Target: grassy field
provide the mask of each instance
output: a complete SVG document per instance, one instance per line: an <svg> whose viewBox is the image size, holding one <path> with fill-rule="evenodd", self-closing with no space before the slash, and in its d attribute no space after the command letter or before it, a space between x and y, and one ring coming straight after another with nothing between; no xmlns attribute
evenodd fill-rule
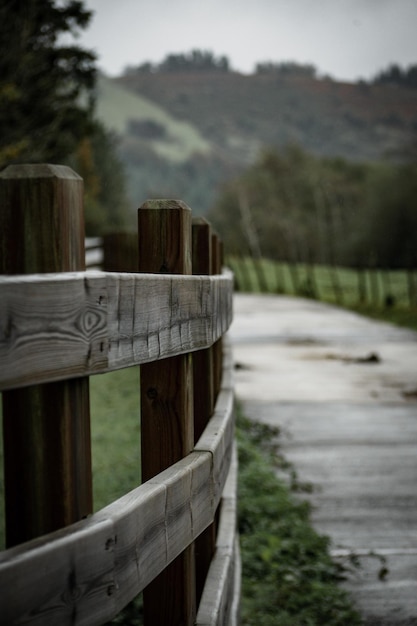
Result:
<svg viewBox="0 0 417 626"><path fill-rule="evenodd" d="M235 275L236 288L240 291L257 293L261 292L294 295L313 298L355 310L359 313L408 327L417 329L417 276L415 272L410 276L404 271L365 270L360 272L347 268L298 264L279 263L264 259L258 261L248 258L229 257L226 264L232 269ZM410 307L410 280L414 295L414 305Z"/></svg>

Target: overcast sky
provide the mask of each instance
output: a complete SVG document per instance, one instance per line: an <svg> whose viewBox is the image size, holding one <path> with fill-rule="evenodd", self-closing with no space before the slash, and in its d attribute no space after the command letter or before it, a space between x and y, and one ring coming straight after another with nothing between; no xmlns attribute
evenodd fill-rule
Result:
<svg viewBox="0 0 417 626"><path fill-rule="evenodd" d="M395 62L404 67L417 63L417 0L85 0L84 5L95 12L90 26L82 33L80 41L83 46L97 51L99 68L110 76L120 74L126 65L138 65L146 61L159 62L169 53L188 52L195 48L212 51L216 56L227 55L233 69L245 73L251 73L258 61L291 61L314 64L321 74L329 74L338 80L353 80L372 77L380 70Z"/></svg>

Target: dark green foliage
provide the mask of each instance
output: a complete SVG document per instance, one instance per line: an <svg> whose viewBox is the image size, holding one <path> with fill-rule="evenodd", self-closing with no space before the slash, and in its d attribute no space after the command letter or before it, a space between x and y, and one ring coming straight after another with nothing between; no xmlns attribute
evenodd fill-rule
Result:
<svg viewBox="0 0 417 626"><path fill-rule="evenodd" d="M256 64L255 74L274 74L283 77L287 76L315 78L317 73L315 66L310 64L301 64L294 62L262 62Z"/></svg>
<svg viewBox="0 0 417 626"><path fill-rule="evenodd" d="M374 265L387 268L417 268L417 163L410 163L394 166L382 166L374 169L369 177L367 189L366 208L363 215L362 254L366 259L366 255L372 258Z"/></svg>
<svg viewBox="0 0 417 626"><path fill-rule="evenodd" d="M348 244L354 232L345 227L355 219L364 172L363 166L348 163L341 159L318 159L306 153L297 145L290 145L281 151L264 150L255 164L246 170L243 175L226 185L218 201L208 216L223 238L227 250L232 254L249 252L254 257L262 256L274 259L295 262L335 263L348 262L349 252Z"/></svg>
<svg viewBox="0 0 417 626"><path fill-rule="evenodd" d="M159 64L153 64L149 62L145 62L137 67L130 67L126 68L126 74L131 74L137 72L141 73L168 72L189 72L193 71L216 72L229 72L229 61L226 56L217 57L211 52L197 49L193 49L190 53L170 54Z"/></svg>
<svg viewBox="0 0 417 626"><path fill-rule="evenodd" d="M125 229L129 226L128 203L126 199L124 176L121 163L116 155L113 138L104 127L94 120L94 93L96 77L95 54L71 43L78 32L89 24L92 13L84 8L83 2L74 0L59 2L55 0L6 0L0 7L0 169L11 163L28 162L47 162L68 164L84 178L86 225L87 235L98 235L105 231Z"/></svg>
<svg viewBox="0 0 417 626"><path fill-rule="evenodd" d="M373 83L378 84L398 85L416 89L417 87L417 65L410 65L406 70L395 64L392 64L386 69L378 73L375 77Z"/></svg>
<svg viewBox="0 0 417 626"><path fill-rule="evenodd" d="M83 178L85 190L84 206L85 212L85 228L87 236L95 236L110 232L117 232L136 229L135 214L127 199L126 188L126 178L123 165L116 152L117 140L101 123L94 122L90 136L83 139L78 145L76 150L66 162Z"/></svg>
<svg viewBox="0 0 417 626"><path fill-rule="evenodd" d="M95 79L95 55L75 45L60 45L59 38L63 35L77 33L78 29L87 27L92 13L83 9L83 3L75 0L59 3L52 0L6 0L0 4L0 78L0 166L16 161L39 162L62 162L75 148L79 140L91 131L92 103L91 97Z"/></svg>
<svg viewBox="0 0 417 626"><path fill-rule="evenodd" d="M242 625L287 626L353 626L362 622L353 609L348 597L338 586L343 572L331 559L328 552L328 538L317 534L311 527L309 505L297 499L283 482L278 480L272 468L277 455L276 440L277 432L241 417L238 421L239 470L239 527L242 557Z"/></svg>
<svg viewBox="0 0 417 626"><path fill-rule="evenodd" d="M318 158L306 153L299 147L291 145L280 151L265 150L254 164L235 180L227 184L208 216L219 232L229 254L249 254L255 258L263 257L292 263L323 264L356 268L417 268L417 166L415 161L404 163L358 164L339 158ZM310 285L303 295L314 295L314 283Z"/></svg>

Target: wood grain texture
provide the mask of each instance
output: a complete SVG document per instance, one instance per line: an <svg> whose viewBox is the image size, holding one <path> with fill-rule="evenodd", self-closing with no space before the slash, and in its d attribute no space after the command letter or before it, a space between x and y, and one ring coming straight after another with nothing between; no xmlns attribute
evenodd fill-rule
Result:
<svg viewBox="0 0 417 626"><path fill-rule="evenodd" d="M49 275L0 277L0 390L94 374L157 360L210 346L226 331L232 321L232 304L233 282L231 274L219 276L185 276L81 272Z"/></svg>
<svg viewBox="0 0 417 626"><path fill-rule="evenodd" d="M219 483L214 482L214 497L217 504L219 502L224 484L228 473L232 452L232 446L234 439L234 419L228 420L227 415L233 415L234 411L234 397L232 389L222 388L217 398L214 413L202 435L196 444L194 450L199 451L208 450L213 452L213 471Z"/></svg>
<svg viewBox="0 0 417 626"><path fill-rule="evenodd" d="M9 547L68 525L92 513L92 490L88 379L76 379L73 388L66 382L50 383L7 392L3 394L3 426L5 478L5 491L7 543Z"/></svg>
<svg viewBox="0 0 417 626"><path fill-rule="evenodd" d="M139 265L139 271L144 272L156 273L191 274L192 270L191 226L192 222L191 210L183 201L166 199L151 199L142 204L138 211Z"/></svg>
<svg viewBox="0 0 417 626"><path fill-rule="evenodd" d="M77 521L92 512L92 492L89 402L89 380L80 378L4 391L2 399L3 407L4 470L6 523L6 545L10 547ZM8 166L0 175L0 273L13 275L52 272L80 271L85 269L83 190L83 180L68 167L49 165L35 164ZM13 333L13 317L8 315L8 330ZM29 299L26 303L28 308L32 305Z"/></svg>
<svg viewBox="0 0 417 626"><path fill-rule="evenodd" d="M152 479L87 519L65 529L0 553L0 623L13 625L23 623L39 626L101 624L113 617L175 558L212 522L224 488L233 447L233 389L222 389L215 411L214 424L209 423L198 443L198 447L185 458ZM228 450L225 460L221 458Z"/></svg>
<svg viewBox="0 0 417 626"><path fill-rule="evenodd" d="M214 388L213 351L209 348L194 352L193 359L194 399L194 438L196 442L199 438L212 414L214 406ZM212 268L212 243L211 228L208 222L203 218L193 218L192 227L193 259L192 257L193 274L210 275Z"/></svg>
<svg viewBox="0 0 417 626"><path fill-rule="evenodd" d="M214 407L214 382L213 349L212 347L193 352L194 421L194 443L199 439L213 413ZM212 245L211 226L203 217L193 218L192 227L192 249L193 255L192 262L194 274L211 274L212 268ZM196 603L199 604L210 564L215 548L216 524L214 521L197 539L195 543L196 577Z"/></svg>
<svg viewBox="0 0 417 626"><path fill-rule="evenodd" d="M140 370L141 390L141 453L142 481L146 481L186 456L193 449L194 439L192 360L191 354L187 353L142 365ZM138 271L143 272L188 275L192 273L192 228L191 209L185 204L175 200L152 200L144 203L138 210ZM194 544L190 545L143 590L143 616L145 626L153 626L157 624L168 626L193 626L196 612ZM171 306L176 306L175 296Z"/></svg>
<svg viewBox="0 0 417 626"><path fill-rule="evenodd" d="M73 170L66 166L43 164L8 165L0 174L0 265L2 274L18 274L81 270L85 269L85 254L83 196L83 180Z"/></svg>
<svg viewBox="0 0 417 626"><path fill-rule="evenodd" d="M138 269L138 239L136 233L110 233L103 236L103 259L102 268L104 271L129 272L136 272Z"/></svg>

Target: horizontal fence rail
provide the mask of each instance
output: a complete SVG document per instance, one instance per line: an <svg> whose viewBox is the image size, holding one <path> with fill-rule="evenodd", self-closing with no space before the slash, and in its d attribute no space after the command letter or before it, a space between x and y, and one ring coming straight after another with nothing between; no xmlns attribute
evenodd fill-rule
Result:
<svg viewBox="0 0 417 626"><path fill-rule="evenodd" d="M236 530L237 506L237 455L236 446L234 446L230 470L223 493L218 533L216 543L216 551L210 565L196 620L196 626L205 626L213 624L226 624L230 626L238 626L241 570L239 543Z"/></svg>
<svg viewBox="0 0 417 626"><path fill-rule="evenodd" d="M191 454L155 477L87 519L51 534L0 553L0 624L28 623L32 625L101 624L113 617L150 582L212 522L223 491L232 458L234 435L232 365L230 349L225 349L223 382L216 404L214 414ZM219 548L216 559L226 558ZM235 520L231 540L236 541ZM212 614L214 608L209 606L204 611ZM218 623L215 616L210 623ZM71 621L76 612L77 621ZM218 603L222 604L220 592ZM226 502L230 505L230 495Z"/></svg>
<svg viewBox="0 0 417 626"><path fill-rule="evenodd" d="M102 269L104 260L103 241L102 237L89 237L85 239L85 261L86 269L91 270L97 270Z"/></svg>
<svg viewBox="0 0 417 626"><path fill-rule="evenodd" d="M232 319L232 274L227 272L220 276L187 276L81 272L44 275L0 277L0 390L98 373L140 364L200 349L211 345L225 333Z"/></svg>
<svg viewBox="0 0 417 626"><path fill-rule="evenodd" d="M240 565L236 521L237 462L234 435L234 407L232 354L226 334L232 320L233 275L221 267L222 246L205 219L192 220L190 208L178 200L149 200L138 210L138 234L120 233L84 240L82 179L67 167L51 165L26 165L8 167L0 175L0 388L2 392L6 527L6 550L0 553L0 625L29 624L37 626L100 625L110 621L143 590L144 626L237 625L240 591ZM141 485L93 515L89 391L89 376L140 365Z"/></svg>

